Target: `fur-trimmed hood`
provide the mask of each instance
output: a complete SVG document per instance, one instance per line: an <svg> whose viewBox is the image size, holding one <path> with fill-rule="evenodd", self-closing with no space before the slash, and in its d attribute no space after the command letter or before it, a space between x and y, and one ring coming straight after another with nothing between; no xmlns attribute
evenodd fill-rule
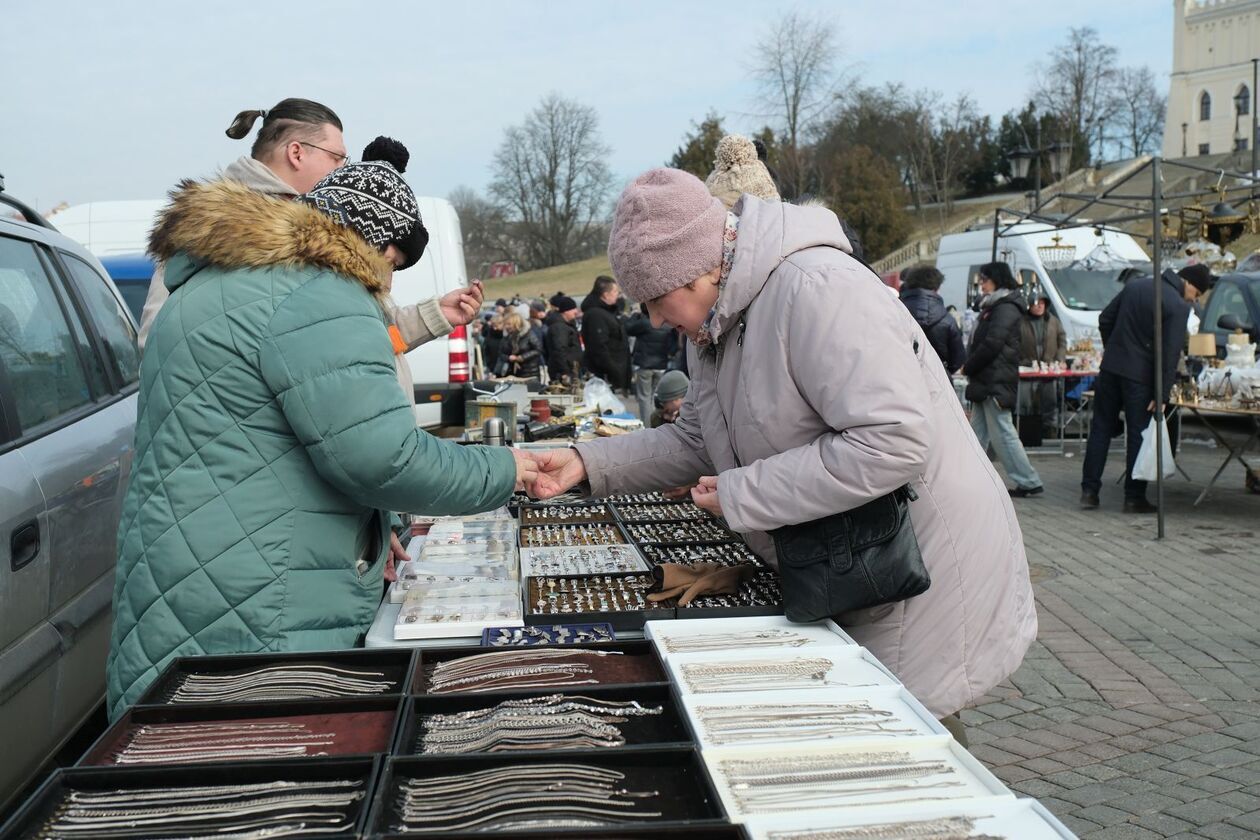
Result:
<svg viewBox="0 0 1260 840"><path fill-rule="evenodd" d="M244 185L228 180L205 182L184 180L171 193L171 203L163 209L150 236L149 253L163 263L182 253L195 263L212 265L220 268L309 267L334 271L354 280L377 297L387 294L391 268L386 258L352 230L342 226L308 205L261 194ZM167 272L166 283L172 290L187 280L188 272Z"/></svg>

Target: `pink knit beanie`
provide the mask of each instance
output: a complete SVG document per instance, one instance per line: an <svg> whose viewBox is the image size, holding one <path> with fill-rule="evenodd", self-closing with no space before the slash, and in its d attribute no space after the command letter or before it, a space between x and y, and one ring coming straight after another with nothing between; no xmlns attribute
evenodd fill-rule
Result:
<svg viewBox="0 0 1260 840"><path fill-rule="evenodd" d="M723 235L727 211L721 201L710 194L703 182L689 173L676 169L658 167L638 177L625 189L617 202L609 240L609 258L616 278L631 299L642 302L654 299L687 284L719 267L721 263Z"/></svg>

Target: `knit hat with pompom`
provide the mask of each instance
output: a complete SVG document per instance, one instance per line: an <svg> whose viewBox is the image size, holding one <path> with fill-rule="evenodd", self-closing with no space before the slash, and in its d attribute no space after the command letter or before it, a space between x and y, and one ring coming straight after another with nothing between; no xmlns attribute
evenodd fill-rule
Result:
<svg viewBox="0 0 1260 840"><path fill-rule="evenodd" d="M781 201L780 196L765 164L760 161L753 141L743 135L727 135L719 141L715 155L714 170L704 182L710 193L722 201L729 210L745 192L767 201Z"/></svg>
<svg viewBox="0 0 1260 840"><path fill-rule="evenodd" d="M392 243L406 256L399 269L406 269L420 260L430 237L422 222L414 192L402 177L409 160L409 152L403 144L391 138L381 136L375 139L365 148L360 162L350 163L334 170L299 199L333 218L337 222L354 230L371 245L383 251Z"/></svg>

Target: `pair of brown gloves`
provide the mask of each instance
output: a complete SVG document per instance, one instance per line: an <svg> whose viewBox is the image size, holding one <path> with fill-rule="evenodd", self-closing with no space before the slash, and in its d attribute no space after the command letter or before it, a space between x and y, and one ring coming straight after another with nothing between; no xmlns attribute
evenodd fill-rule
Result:
<svg viewBox="0 0 1260 840"><path fill-rule="evenodd" d="M656 565L652 571L654 582L646 596L649 601L658 602L678 597L678 606L687 606L696 598L703 595L736 593L742 582L751 575L753 568L750 564L727 566L715 563L699 563L691 565L671 564Z"/></svg>

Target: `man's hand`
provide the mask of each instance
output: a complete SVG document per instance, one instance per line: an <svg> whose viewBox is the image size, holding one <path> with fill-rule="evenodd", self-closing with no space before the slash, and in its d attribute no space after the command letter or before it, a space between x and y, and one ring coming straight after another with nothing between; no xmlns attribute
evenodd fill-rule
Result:
<svg viewBox="0 0 1260 840"><path fill-rule="evenodd" d="M575 449L556 449L542 451L535 454L538 472L530 492L537 499L548 499L560 495L585 479L587 475L583 461Z"/></svg>
<svg viewBox="0 0 1260 840"><path fill-rule="evenodd" d="M692 489L696 485L686 485L661 491L664 498L672 500L678 500L690 498Z"/></svg>
<svg viewBox="0 0 1260 840"><path fill-rule="evenodd" d="M699 479L699 483L691 490L692 499L697 506L719 517L723 515L718 493L717 476L704 476Z"/></svg>
<svg viewBox="0 0 1260 840"><path fill-rule="evenodd" d="M508 450L512 453L516 463L516 478L515 491L530 491L538 477L538 468L534 456L517 449L512 448Z"/></svg>
<svg viewBox="0 0 1260 840"><path fill-rule="evenodd" d="M482 285L479 281L475 281L467 287L456 289L441 298L439 304L444 317L455 327L469 324L475 319L480 310L484 294Z"/></svg>

